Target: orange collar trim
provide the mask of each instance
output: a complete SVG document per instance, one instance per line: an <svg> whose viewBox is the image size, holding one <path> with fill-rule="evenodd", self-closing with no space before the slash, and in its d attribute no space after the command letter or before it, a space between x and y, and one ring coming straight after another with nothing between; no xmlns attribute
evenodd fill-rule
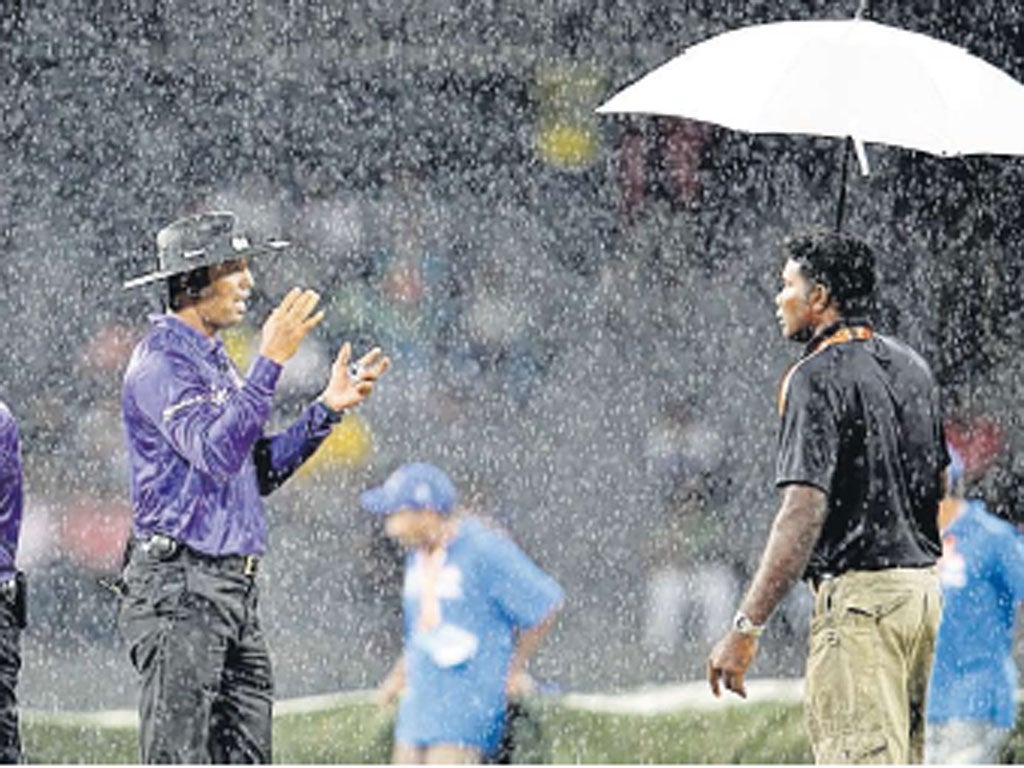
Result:
<svg viewBox="0 0 1024 768"><path fill-rule="evenodd" d="M812 357L822 352L829 347L858 340L866 340L872 338L873 334L872 330L869 326L861 325L842 327L827 337L822 339L812 347L811 351L791 365L784 374L780 382L777 393L777 405L780 418L784 414L789 385L792 376L800 365Z"/></svg>

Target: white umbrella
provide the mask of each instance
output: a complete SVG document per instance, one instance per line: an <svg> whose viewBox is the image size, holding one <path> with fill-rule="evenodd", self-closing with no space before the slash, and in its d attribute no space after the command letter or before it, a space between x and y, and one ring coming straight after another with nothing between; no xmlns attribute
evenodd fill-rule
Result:
<svg viewBox="0 0 1024 768"><path fill-rule="evenodd" d="M614 96L597 110L603 113L647 113L688 117L748 132L810 134L855 139L864 172L867 162L859 142L885 143L945 156L976 154L1024 155L1024 86L999 69L956 46L921 34L857 18L848 20L778 22L733 30L695 45Z"/></svg>

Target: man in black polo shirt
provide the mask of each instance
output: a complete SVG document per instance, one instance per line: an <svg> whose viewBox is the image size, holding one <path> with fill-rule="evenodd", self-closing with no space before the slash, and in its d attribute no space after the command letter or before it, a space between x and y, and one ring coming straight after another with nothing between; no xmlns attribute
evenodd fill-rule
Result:
<svg viewBox="0 0 1024 768"><path fill-rule="evenodd" d="M872 308L875 282L873 253L866 244L845 234L815 231L788 240L777 313L785 338L808 343L803 354L784 376L778 392L781 424L776 481L783 498L758 570L728 634L714 648L708 662L709 683L716 697L721 685L745 697L744 676L757 651L758 637L776 605L802 575L809 581L815 597L806 683L807 722L817 763L881 762L896 763L921 762L923 746L923 706L941 605L934 565L941 547L936 523L944 470L949 461L942 429L938 388L925 361L904 344L874 332L865 318Z"/></svg>

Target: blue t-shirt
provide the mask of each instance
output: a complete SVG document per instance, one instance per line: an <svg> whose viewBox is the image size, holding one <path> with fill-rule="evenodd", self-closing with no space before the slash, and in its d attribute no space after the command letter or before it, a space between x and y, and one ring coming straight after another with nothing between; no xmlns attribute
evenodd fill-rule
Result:
<svg viewBox="0 0 1024 768"><path fill-rule="evenodd" d="M943 556L939 563L939 574L944 602L927 702L927 722L942 723L952 720L982 721L998 727L1011 727L1015 719L1015 694L1017 675L1011 652L1014 619L1018 601L1024 599L1024 540L1012 526L988 513L982 502L974 500L943 533Z"/></svg>
<svg viewBox="0 0 1024 768"><path fill-rule="evenodd" d="M426 557L414 550L406 560L403 600L405 631L405 690L400 703L395 734L396 740L412 745L449 744L474 745L489 753L498 745L504 724L506 676L514 645L514 630L536 626L562 603L564 595L558 584L527 557L511 540L470 517L461 521L456 535L447 546L436 589L440 602L440 624L428 631L417 630Z"/></svg>

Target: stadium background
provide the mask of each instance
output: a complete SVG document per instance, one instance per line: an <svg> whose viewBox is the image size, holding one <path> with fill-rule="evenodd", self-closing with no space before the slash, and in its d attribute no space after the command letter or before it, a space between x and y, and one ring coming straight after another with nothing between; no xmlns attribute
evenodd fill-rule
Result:
<svg viewBox="0 0 1024 768"><path fill-rule="evenodd" d="M372 687L397 653L397 554L354 504L358 491L414 456L446 465L478 508L500 521L567 589L570 604L534 670L552 691L608 691L700 677L706 652L700 609L681 617L673 645L651 643L646 601L657 566L691 567L698 586L724 569L738 581L749 575L773 514L774 386L790 356L772 320L780 239L793 228L832 221L839 145L828 140L752 137L677 120L598 118L592 110L607 95L691 43L736 26L779 19L852 16L854 2L499 2L194 2L186 9L161 0L89 4L5 2L0 37L3 73L0 291L6 336L0 383L24 431L28 501L21 561L32 579L32 624L25 637L22 697L28 707L50 710L132 706L135 688L114 627L114 601L95 580L114 571L128 523L118 397L125 356L161 297L121 291L121 281L150 267L154 232L173 217L204 207L230 207L259 235L289 235L296 254L255 269L264 296L228 345L243 364L271 300L296 281L322 291L329 317L283 382L276 412L282 422L317 391L331 351L342 339L385 345L397 363L371 404L349 423L319 462L270 500L271 552L263 572L264 616L282 698ZM875 173L851 180L847 221L883 252L881 327L903 336L932 360L943 386L954 431L971 449L975 486L1004 517L1021 511L1021 434L1020 160L984 158L942 161L902 150L870 147ZM869 10L870 17L955 41L1020 78L1024 75L1022 10L981 3L914 3ZM773 623L757 673L800 675L807 603L798 593Z"/></svg>

